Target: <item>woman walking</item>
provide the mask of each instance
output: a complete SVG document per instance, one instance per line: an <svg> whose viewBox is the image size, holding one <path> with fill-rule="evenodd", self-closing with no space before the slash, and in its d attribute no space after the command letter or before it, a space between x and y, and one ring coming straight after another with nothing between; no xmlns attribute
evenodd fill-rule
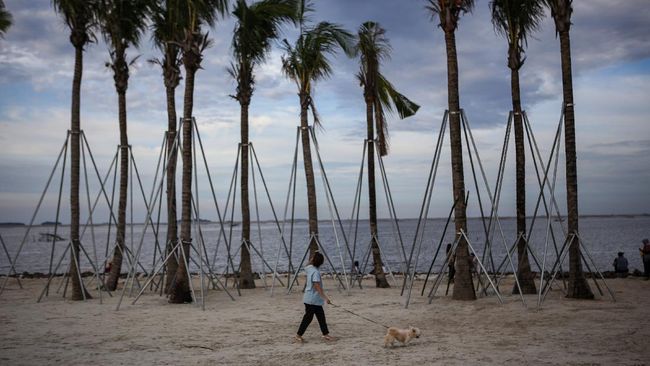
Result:
<svg viewBox="0 0 650 366"><path fill-rule="evenodd" d="M319 268L324 263L324 257L320 252L316 252L310 260L310 264L305 269L307 275L305 291L304 290L303 302L305 306L305 313L294 340L300 343L304 342L303 335L315 315L318 321L322 335L323 340L330 341L335 339L329 335L329 333L323 308L325 300L328 304L332 304L330 298L324 293Z"/></svg>

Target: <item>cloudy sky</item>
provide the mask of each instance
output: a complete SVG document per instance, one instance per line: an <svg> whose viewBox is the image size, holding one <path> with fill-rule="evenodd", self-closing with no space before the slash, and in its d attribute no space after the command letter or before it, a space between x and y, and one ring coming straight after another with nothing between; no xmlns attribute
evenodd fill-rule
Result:
<svg viewBox="0 0 650 366"><path fill-rule="evenodd" d="M580 205L581 214L650 213L650 36L650 9L646 0L576 1L571 34L574 75ZM70 94L74 51L68 40L69 32L52 9L49 0L6 0L6 7L13 13L15 25L0 43L0 143L4 149L0 162L0 221L29 221L69 126ZM316 0L315 21L324 20L340 23L353 32L366 20L374 20L386 27L393 49L392 58L383 65L383 73L406 95L422 106L417 115L406 120L390 119L391 151L385 162L399 217L417 217L440 124L446 105L446 61L443 34L424 8L424 0ZM467 112L490 183L494 185L507 115L511 107L509 72L506 66L506 41L494 33L489 16L488 1L477 1L475 12L463 16L457 34L461 105ZM335 76L316 85L315 99L326 128L318 135L325 167L343 217L350 214L365 132L365 112L361 90L355 77L359 62L340 56L333 59ZM224 204L235 157L239 127L239 106L230 96L236 87L225 71L230 62L231 19L224 19L209 33L215 44L207 51L196 81L195 111L220 204ZM257 73L257 85L251 109L251 133L275 206L284 206L299 113L296 89L280 72L281 52L276 48ZM140 56L133 66L127 96L129 137L147 192L151 190L160 145L166 125L165 98L160 69L146 61L159 56L145 36L139 49L129 49L129 57ZM526 63L521 72L522 98L542 152L547 157L558 121L561 104L560 53L552 21L547 17L529 44ZM82 124L102 174L107 171L118 142L117 102L111 74L104 64L110 56L100 37L85 53L82 92ZM430 215L445 216L451 204L449 147L445 145ZM508 159L500 213L514 215L514 153ZM54 218L59 177L46 197L37 222ZM198 170L203 217L216 217L210 204L206 177L203 169ZM304 175L300 169L296 216L305 218ZM528 170L528 198L530 214L538 191L531 164ZM557 196L561 207L565 205L563 169L559 171ZM144 216L143 204L134 199L136 221ZM62 200L63 222L68 222L67 199ZM283 36L293 41L296 29L287 28ZM177 91L178 110L182 109L182 84ZM321 218L327 218L327 206L321 197ZM478 215L477 202L470 202L470 215ZM268 205L260 203L263 218L269 218ZM475 191L468 171L467 190ZM386 207L380 205L380 216L387 217ZM95 183L91 182L92 196L97 192ZM101 221L108 213L99 213Z"/></svg>

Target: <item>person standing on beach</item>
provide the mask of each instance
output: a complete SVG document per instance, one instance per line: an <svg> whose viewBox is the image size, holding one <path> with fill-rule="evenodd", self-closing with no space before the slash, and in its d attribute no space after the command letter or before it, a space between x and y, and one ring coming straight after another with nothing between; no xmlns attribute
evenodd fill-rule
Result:
<svg viewBox="0 0 650 366"><path fill-rule="evenodd" d="M628 260L624 257L624 253L622 252L618 252L618 256L615 259L613 263L614 268L618 278L624 278L628 276L629 269L628 266Z"/></svg>
<svg viewBox="0 0 650 366"><path fill-rule="evenodd" d="M295 341L300 343L304 342L303 335L316 314L322 335L323 340L329 341L334 340L329 334L323 307L325 300L328 304L332 304L330 298L324 293L319 268L324 263L324 257L321 253L316 251L310 261L310 264L305 269L307 275L305 291L304 290L303 302L305 306L305 313L298 330L297 334L294 338Z"/></svg>
<svg viewBox="0 0 650 366"><path fill-rule="evenodd" d="M449 283L453 283L455 275L455 256L453 252L452 251L452 244L448 242L446 249L446 254L448 258L448 281Z"/></svg>
<svg viewBox="0 0 650 366"><path fill-rule="evenodd" d="M646 280L650 280L650 241L647 239L643 239L642 244L643 242L643 247L639 248L640 254L641 254L644 266L644 275Z"/></svg>

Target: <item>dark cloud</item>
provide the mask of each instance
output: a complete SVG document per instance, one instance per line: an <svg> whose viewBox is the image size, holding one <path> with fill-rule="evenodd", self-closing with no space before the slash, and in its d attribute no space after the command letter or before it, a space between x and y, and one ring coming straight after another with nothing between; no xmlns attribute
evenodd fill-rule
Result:
<svg viewBox="0 0 650 366"><path fill-rule="evenodd" d="M420 134L432 146L447 104L446 56L443 33L424 8L426 1L365 0L317 0L313 21L326 20L339 23L354 33L365 20L377 21L385 27L393 48L392 58L383 65L383 72L399 90L421 106L417 115L403 121L392 115L389 122L396 150L408 144L399 137ZM73 61L73 49L68 40L69 30L53 10L50 1L6 0L16 22L0 45L0 126L18 126L22 121L20 114L46 120L53 104L61 110L56 128L66 129ZM478 142L485 152L496 151L502 138L492 131L505 124L511 104L509 71L506 66L506 41L493 31L488 8L489 1L479 1L473 13L462 16L457 34L461 102L473 126L493 138ZM576 2L571 33L574 78L577 86L581 77L605 68L631 64L637 65L637 73L647 74L650 51L650 39L647 35L650 17L644 0L611 1L593 0ZM211 143L209 152L219 168L232 163L226 149L234 149L239 121L239 105L229 96L235 92L235 84L226 71L231 59L230 43L234 20L225 19L209 32L215 44L205 52L203 67L197 74L194 105L195 114ZM291 154L299 112L296 87L279 72L281 51L276 48L265 65L258 69L256 89L250 112L252 121L261 127L250 132L260 148L272 151L267 157L270 176L285 184L289 169L279 160ZM332 57L334 71L333 78L317 83L314 96L325 125L324 140L331 145L360 148L365 135L365 106L357 79L358 61L339 55ZM165 98L160 68L145 62L159 54L151 45L147 33L139 50L129 49L129 57L141 56L132 69L127 97L130 137L133 145L150 149L167 124ZM595 186L615 193L617 186L603 172L611 168L620 176L633 176L636 181L647 181L647 152L648 141L623 135L615 138L604 127L601 136L582 148L580 157L587 163L580 170L586 192L596 192ZM521 71L522 100L526 110L559 110L561 90L559 45L552 20L546 17L540 30L529 43L526 63ZM103 128L90 134L90 139L104 139L110 148L102 153L109 156L117 139L109 133L117 123L117 104L111 72L104 65L109 58L107 47L99 36L99 41L88 46L84 55L84 77L82 87L82 115L84 126L105 123ZM609 85L587 84L583 99L587 106L603 106L582 117L586 120L609 118L618 123L622 120L640 125L647 114L646 102L633 90L647 91L637 82L617 82L619 90L603 97L603 90ZM40 186L32 184L52 159L25 162L22 156L4 162L0 192L37 192ZM420 187L431 156L393 155L408 187L404 202L418 201L413 195ZM348 156L335 156L330 165L340 180L357 165L347 162ZM297 31L287 26L283 35L292 43ZM177 91L177 110L182 111L182 82ZM41 141L25 140L23 146L32 146ZM648 130L639 127L634 130L639 137ZM644 191L638 184L633 192ZM352 161L359 159L355 149ZM535 121L548 117L536 115Z"/></svg>

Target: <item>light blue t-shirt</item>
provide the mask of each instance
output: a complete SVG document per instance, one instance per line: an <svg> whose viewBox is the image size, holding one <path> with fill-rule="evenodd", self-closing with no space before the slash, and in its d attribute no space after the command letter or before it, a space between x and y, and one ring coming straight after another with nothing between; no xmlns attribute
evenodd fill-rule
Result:
<svg viewBox="0 0 650 366"><path fill-rule="evenodd" d="M312 265L308 265L305 269L307 277L306 282L307 280L303 298L303 302L306 304L323 306L324 300L316 290L313 285L313 283L318 282L322 284L320 273L318 269Z"/></svg>

